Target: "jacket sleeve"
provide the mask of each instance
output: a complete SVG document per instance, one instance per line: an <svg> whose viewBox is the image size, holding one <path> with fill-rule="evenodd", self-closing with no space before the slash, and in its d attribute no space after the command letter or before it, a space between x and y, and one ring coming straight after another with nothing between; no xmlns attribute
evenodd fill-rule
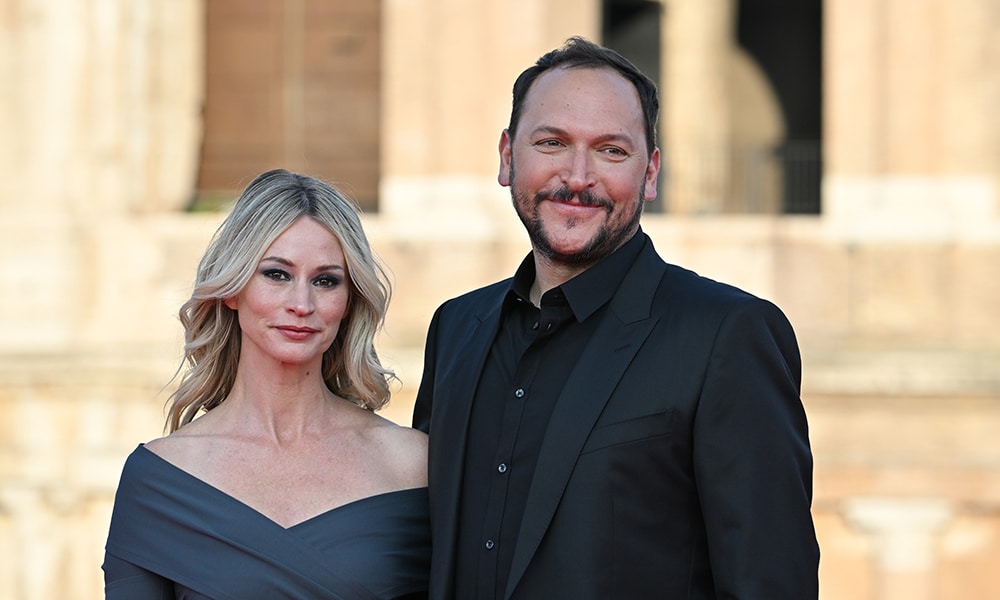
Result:
<svg viewBox="0 0 1000 600"><path fill-rule="evenodd" d="M811 514L813 464L804 409L800 399L801 361L793 329L779 309L767 301L755 299L738 304L723 320L714 342L694 425L694 468L705 524L716 591L719 598L808 600L817 598L819 550Z"/></svg>
<svg viewBox="0 0 1000 600"><path fill-rule="evenodd" d="M433 400L434 380L436 365L437 342L436 342L443 305L435 311L429 327L425 345L423 370L414 406L412 422L412 427L426 433L430 434L431 414Z"/></svg>

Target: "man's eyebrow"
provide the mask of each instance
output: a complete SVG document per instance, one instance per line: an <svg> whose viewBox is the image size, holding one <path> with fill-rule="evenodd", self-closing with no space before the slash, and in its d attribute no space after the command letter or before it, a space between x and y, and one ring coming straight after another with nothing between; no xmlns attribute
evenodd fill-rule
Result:
<svg viewBox="0 0 1000 600"><path fill-rule="evenodd" d="M635 143L634 139L629 135L622 133L607 133L596 137L596 142L626 142L631 144ZM560 136L569 136L569 132L561 128L554 126L543 125L536 128L529 133L536 135L539 134L550 134Z"/></svg>

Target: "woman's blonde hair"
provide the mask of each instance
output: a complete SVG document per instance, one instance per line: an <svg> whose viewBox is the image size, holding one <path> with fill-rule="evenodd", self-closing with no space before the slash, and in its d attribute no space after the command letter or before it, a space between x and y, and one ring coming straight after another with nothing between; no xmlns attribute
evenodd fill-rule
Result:
<svg viewBox="0 0 1000 600"><path fill-rule="evenodd" d="M306 216L325 226L339 241L344 252L350 289L348 309L335 340L323 356L322 376L332 392L370 410L377 410L389 402L389 380L396 378L392 371L382 366L374 348L374 337L382 327L391 293L391 286L385 271L373 253L362 228L357 206L329 184L309 176L278 169L261 174L247 186L213 237L198 267L192 295L181 307L179 315L185 334L184 359L181 368L187 365L178 387L170 396L166 430L171 433L194 419L200 411L213 409L227 398L233 387L240 355L241 333L236 312L225 305L224 301L239 294L248 282L270 244L299 218Z"/></svg>

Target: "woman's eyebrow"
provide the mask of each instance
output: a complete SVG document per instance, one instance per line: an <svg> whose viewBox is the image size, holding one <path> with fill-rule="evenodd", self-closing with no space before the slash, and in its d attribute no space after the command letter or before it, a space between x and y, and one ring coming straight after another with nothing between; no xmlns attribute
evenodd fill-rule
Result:
<svg viewBox="0 0 1000 600"><path fill-rule="evenodd" d="M285 258L277 256L269 256L261 259L261 263L266 262L275 262L290 267L296 266L294 262ZM329 265L322 265L316 268L317 271L345 271L345 266L338 264L331 264Z"/></svg>

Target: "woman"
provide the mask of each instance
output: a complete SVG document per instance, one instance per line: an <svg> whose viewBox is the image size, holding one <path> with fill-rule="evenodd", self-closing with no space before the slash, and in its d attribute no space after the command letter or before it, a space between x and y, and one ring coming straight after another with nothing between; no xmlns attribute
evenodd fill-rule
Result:
<svg viewBox="0 0 1000 600"><path fill-rule="evenodd" d="M104 563L106 598L229 598L236 599L317 598L374 599L426 597L430 547L426 487L426 435L397 425L373 413L388 401L391 372L380 364L372 342L382 323L390 294L389 282L369 248L355 207L331 186L303 175L276 169L258 176L244 191L214 237L200 263L192 295L179 312L185 332L186 370L172 399L166 423L169 435L139 446L126 461L116 498Z"/></svg>

